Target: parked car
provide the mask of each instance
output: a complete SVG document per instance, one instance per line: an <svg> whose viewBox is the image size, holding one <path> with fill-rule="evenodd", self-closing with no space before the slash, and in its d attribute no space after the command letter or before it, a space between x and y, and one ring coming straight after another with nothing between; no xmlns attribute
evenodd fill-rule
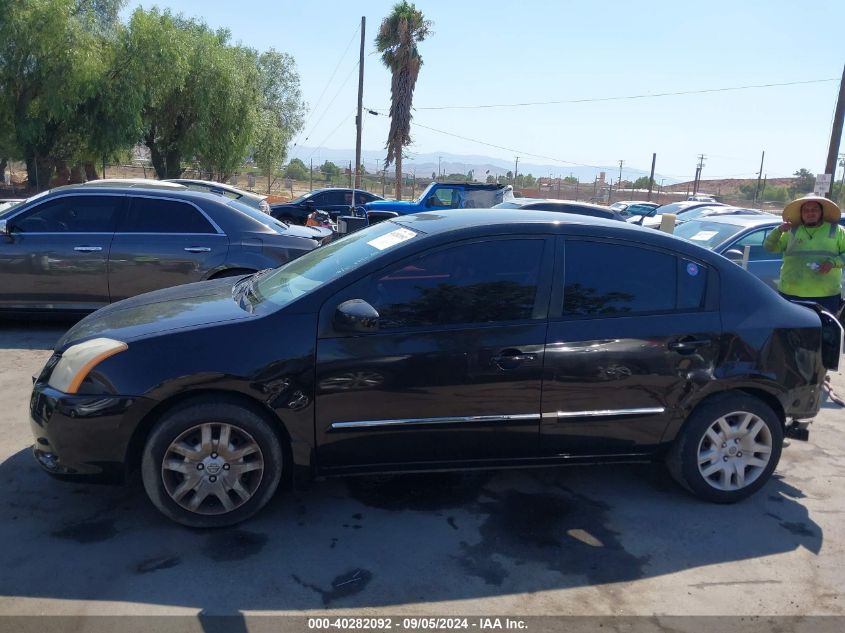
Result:
<svg viewBox="0 0 845 633"><path fill-rule="evenodd" d="M432 182L415 201L375 201L365 205L370 224L404 215L431 210L465 208L491 208L498 204L515 200L513 187L509 185L468 182Z"/></svg>
<svg viewBox="0 0 845 633"><path fill-rule="evenodd" d="M703 206L713 207L716 206L725 206L720 203L696 201L681 201L660 206L654 210L651 214L644 217L636 223L649 228L656 228L660 226L663 214L675 214L680 222L684 214L692 211Z"/></svg>
<svg viewBox="0 0 845 633"><path fill-rule="evenodd" d="M170 519L195 527L226 526L242 521L266 505L286 472L296 485L312 476L529 465L666 460L674 477L700 498L717 502L736 502L763 487L777 465L785 436L806 439L808 420L818 412L826 369L838 366L842 329L829 314L784 300L751 275L715 253L674 237L617 222L542 211L470 209L460 213L422 213L370 226L274 270L235 280L221 279L154 292L108 306L82 320L62 337L34 384L30 404L35 459L47 472L61 477L115 479L138 468L150 501Z"/></svg>
<svg viewBox="0 0 845 633"><path fill-rule="evenodd" d="M676 224L682 223L701 218L728 215L761 216L770 219L774 218L773 214L768 212L755 209L731 206L719 204L717 205L708 205L699 207L686 211L678 217Z"/></svg>
<svg viewBox="0 0 845 633"><path fill-rule="evenodd" d="M784 221L780 218L766 212L755 215L736 215L728 214L716 216L708 216L682 223L675 228L674 235L720 254L739 264L744 258L745 247L749 247L747 270L777 291L783 254L767 251L763 245L766 235ZM845 217L839 223L845 227ZM841 295L845 302L845 287Z"/></svg>
<svg viewBox="0 0 845 633"><path fill-rule="evenodd" d="M245 191L229 185L211 181L192 179L185 179L181 178L168 180L166 181L184 185L188 190L212 193L224 196L230 199L237 200L258 210L264 213L270 214L270 207L267 201L267 196Z"/></svg>
<svg viewBox="0 0 845 633"><path fill-rule="evenodd" d="M290 227L238 201L188 190L173 183L109 185L107 180L96 184L72 185L47 191L0 213L0 311L90 311L114 301L164 287L223 276L239 276L280 265L331 240L331 233L324 229Z"/></svg>
<svg viewBox="0 0 845 633"><path fill-rule="evenodd" d="M625 221L625 217L620 213L608 207L599 205L575 201L551 199L517 198L512 201L500 203L492 208L519 209L553 211L621 221Z"/></svg>
<svg viewBox="0 0 845 633"><path fill-rule="evenodd" d="M609 208L624 214L629 207L635 206L639 209L645 210L646 209L655 209L660 206L658 203L646 201L638 201L617 201L610 205Z"/></svg>
<svg viewBox="0 0 845 633"><path fill-rule="evenodd" d="M287 203L280 203L272 204L270 213L274 217L289 223L305 225L309 216L316 211L326 211L335 223L338 217L348 215L366 217L365 205L370 202L383 200L383 198L363 190L346 188L324 188L309 192Z"/></svg>

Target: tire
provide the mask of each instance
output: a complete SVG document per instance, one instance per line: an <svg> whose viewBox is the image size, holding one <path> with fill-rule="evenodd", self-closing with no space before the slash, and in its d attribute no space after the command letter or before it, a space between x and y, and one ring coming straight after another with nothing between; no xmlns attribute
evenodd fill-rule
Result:
<svg viewBox="0 0 845 633"><path fill-rule="evenodd" d="M186 404L168 413L155 425L146 442L142 462L142 479L145 490L152 503L167 517L186 526L198 528L213 528L229 526L242 522L262 509L272 497L278 487L283 468L283 452L279 439L262 417L238 404L219 399ZM226 438L226 447L222 448L220 442Z"/></svg>
<svg viewBox="0 0 845 633"><path fill-rule="evenodd" d="M780 419L768 405L753 396L738 394L730 394L707 401L694 410L685 423L667 458L667 465L674 478L683 486L700 498L717 503L734 503L751 495L765 485L779 462L783 443L783 429Z"/></svg>

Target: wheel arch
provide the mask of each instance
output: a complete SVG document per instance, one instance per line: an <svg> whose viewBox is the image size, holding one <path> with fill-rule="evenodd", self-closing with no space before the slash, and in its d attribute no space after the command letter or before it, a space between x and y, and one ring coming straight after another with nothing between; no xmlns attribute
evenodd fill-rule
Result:
<svg viewBox="0 0 845 633"><path fill-rule="evenodd" d="M128 477L140 473L141 462L145 445L154 427L165 415L181 408L208 402L225 402L246 408L266 421L278 439L282 449L283 459L282 481L287 484L292 476L293 464L291 436L283 421L276 413L261 402L243 393L217 389L203 389L178 393L164 400L148 411L135 427L128 445L125 463Z"/></svg>

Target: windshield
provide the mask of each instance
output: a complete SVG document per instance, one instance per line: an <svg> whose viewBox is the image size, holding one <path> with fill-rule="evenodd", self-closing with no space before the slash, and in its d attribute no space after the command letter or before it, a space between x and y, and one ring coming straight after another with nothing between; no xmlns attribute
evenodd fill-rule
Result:
<svg viewBox="0 0 845 633"><path fill-rule="evenodd" d="M674 235L680 237L698 245L711 250L740 232L744 229L744 226L710 221L706 220L693 220L679 225L675 227Z"/></svg>
<svg viewBox="0 0 845 633"><path fill-rule="evenodd" d="M256 286L258 301L266 300L280 307L363 265L381 254L417 237L420 233L391 222L383 222L357 232L309 252L278 269L272 274L260 279Z"/></svg>
<svg viewBox="0 0 845 633"><path fill-rule="evenodd" d="M312 191L304 194L292 200L288 203L286 204L299 204L301 203L313 195L315 192Z"/></svg>
<svg viewBox="0 0 845 633"><path fill-rule="evenodd" d="M288 227L287 224L239 200L231 200L226 204L230 207L271 228L280 233L285 233Z"/></svg>
<svg viewBox="0 0 845 633"><path fill-rule="evenodd" d="M723 207L706 206L702 206L693 209L682 214L684 221L688 221L702 217L711 213L713 209L719 209Z"/></svg>
<svg viewBox="0 0 845 633"><path fill-rule="evenodd" d="M430 191L435 185L437 183L433 182L427 187L426 188L414 202L415 204L419 204L423 201L422 200L426 198Z"/></svg>

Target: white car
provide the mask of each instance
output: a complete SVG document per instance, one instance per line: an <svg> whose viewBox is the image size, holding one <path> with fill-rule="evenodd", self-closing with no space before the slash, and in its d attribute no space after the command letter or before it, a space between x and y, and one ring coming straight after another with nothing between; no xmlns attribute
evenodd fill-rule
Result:
<svg viewBox="0 0 845 633"><path fill-rule="evenodd" d="M270 207L265 196L242 190L226 184L210 181L191 179L171 179L164 182L178 183L192 190L219 194L231 199L237 200L261 211L270 215Z"/></svg>

